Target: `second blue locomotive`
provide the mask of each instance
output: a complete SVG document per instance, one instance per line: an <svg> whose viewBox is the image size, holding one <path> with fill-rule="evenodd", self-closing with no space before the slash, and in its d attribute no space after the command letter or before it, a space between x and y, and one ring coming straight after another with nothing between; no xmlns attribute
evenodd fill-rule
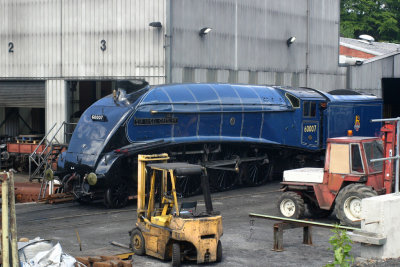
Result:
<svg viewBox="0 0 400 267"><path fill-rule="evenodd" d="M173 159L203 164L209 168L210 181L215 190L227 190L238 184L258 185L270 180L273 172L309 164L317 164L321 161L327 138L346 135L350 129L357 136L376 136L379 132L380 124L370 123L371 119L380 118L382 113L382 100L374 96L357 94L346 91L332 94L306 88L298 88L219 84L176 84L141 88L132 92L121 89L95 103L84 112L73 134L68 149L60 158L58 164L58 177L62 181L64 190L73 192L78 200L87 201L100 196L104 196L105 204L110 207L119 207L125 205L129 194L135 191L135 162L138 153L148 153L167 152ZM187 195L194 193L199 188L198 179L189 177L179 179L180 190Z"/></svg>

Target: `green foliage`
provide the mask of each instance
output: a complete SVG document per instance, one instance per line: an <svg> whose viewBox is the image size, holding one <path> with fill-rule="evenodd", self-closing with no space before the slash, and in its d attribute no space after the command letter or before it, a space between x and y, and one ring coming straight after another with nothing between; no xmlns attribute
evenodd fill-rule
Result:
<svg viewBox="0 0 400 267"><path fill-rule="evenodd" d="M400 0L341 0L341 17L340 32L343 37L354 38L358 38L359 35L366 34L373 36L376 41L400 42Z"/></svg>
<svg viewBox="0 0 400 267"><path fill-rule="evenodd" d="M337 266L344 267L348 267L353 263L354 259L354 258L350 253L352 248L351 243L352 245L352 242L348 235L346 230L339 229L339 225L335 225L337 226L335 228L331 230L334 234L330 237L329 242L331 244L332 248L330 249L334 251L334 259L333 263L327 264L326 263L325 267L333 267Z"/></svg>

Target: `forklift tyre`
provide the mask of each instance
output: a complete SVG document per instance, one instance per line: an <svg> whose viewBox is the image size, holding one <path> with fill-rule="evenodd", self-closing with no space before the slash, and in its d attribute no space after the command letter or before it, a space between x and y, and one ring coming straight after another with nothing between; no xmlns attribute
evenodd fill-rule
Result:
<svg viewBox="0 0 400 267"><path fill-rule="evenodd" d="M181 257L180 244L176 242L172 244L172 265L173 267L177 267L181 266Z"/></svg>
<svg viewBox="0 0 400 267"><path fill-rule="evenodd" d="M222 251L223 253L221 241L219 239L217 246L217 253L216 262L221 262L222 260Z"/></svg>
<svg viewBox="0 0 400 267"><path fill-rule="evenodd" d="M278 209L283 217L291 218L294 219L298 219L304 216L305 206L303 198L298 194L294 192L290 191L285 191L280 197L277 204Z"/></svg>
<svg viewBox="0 0 400 267"><path fill-rule="evenodd" d="M342 224L354 227L359 227L361 224L360 220L361 212L361 199L370 197L377 196L377 192L370 187L363 184L350 184L342 189L337 196L335 202L335 209L336 215Z"/></svg>
<svg viewBox="0 0 400 267"><path fill-rule="evenodd" d="M132 230L131 235L130 241L130 245L133 251L136 255L144 255L145 253L145 241L141 231L137 228Z"/></svg>

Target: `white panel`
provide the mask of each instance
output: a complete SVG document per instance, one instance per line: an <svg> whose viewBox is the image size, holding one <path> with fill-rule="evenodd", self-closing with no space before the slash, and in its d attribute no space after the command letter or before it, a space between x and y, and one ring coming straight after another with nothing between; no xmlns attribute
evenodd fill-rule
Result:
<svg viewBox="0 0 400 267"><path fill-rule="evenodd" d="M57 122L56 129L65 121L67 121L67 92L66 81L62 80L47 80L46 83L46 132L48 132L51 127ZM57 134L57 138L60 142L64 142L64 129L60 129L62 130Z"/></svg>
<svg viewBox="0 0 400 267"><path fill-rule="evenodd" d="M393 59L394 61L394 71L393 69L394 78L400 78L400 55L395 55Z"/></svg>
<svg viewBox="0 0 400 267"><path fill-rule="evenodd" d="M286 182L296 182L315 183L321 183L323 182L323 178L324 172L323 168L299 168L301 169L285 170L283 174L283 180Z"/></svg>
<svg viewBox="0 0 400 267"><path fill-rule="evenodd" d="M229 78L229 70L218 70L217 75L217 81L220 83L227 83Z"/></svg>
<svg viewBox="0 0 400 267"><path fill-rule="evenodd" d="M271 72L258 72L258 83L261 84L267 85L271 85L275 84L275 73Z"/></svg>
<svg viewBox="0 0 400 267"><path fill-rule="evenodd" d="M172 71L172 83L182 83L183 79L183 69L181 68L173 68Z"/></svg>
<svg viewBox="0 0 400 267"><path fill-rule="evenodd" d="M207 70L205 69L195 69L195 81L193 82L203 83L207 82Z"/></svg>
<svg viewBox="0 0 400 267"><path fill-rule="evenodd" d="M249 71L238 71L238 83L247 84L249 83Z"/></svg>

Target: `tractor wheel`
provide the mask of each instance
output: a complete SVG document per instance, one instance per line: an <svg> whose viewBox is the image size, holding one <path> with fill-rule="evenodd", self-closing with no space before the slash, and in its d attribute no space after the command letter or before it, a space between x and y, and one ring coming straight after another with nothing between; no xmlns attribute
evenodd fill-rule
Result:
<svg viewBox="0 0 400 267"><path fill-rule="evenodd" d="M128 186L125 180L119 179L121 180L114 181L109 187L106 191L104 195L104 204L105 204L107 208L121 208L127 205L129 195Z"/></svg>
<svg viewBox="0 0 400 267"><path fill-rule="evenodd" d="M377 196L377 192L370 187L363 184L351 184L341 189L336 198L335 203L335 210L337 218L340 220L341 224L356 227L360 226L361 212L361 199L370 197Z"/></svg>
<svg viewBox="0 0 400 267"><path fill-rule="evenodd" d="M175 267L181 266L181 257L180 244L178 243L173 243L172 248L172 266Z"/></svg>
<svg viewBox="0 0 400 267"><path fill-rule="evenodd" d="M135 229L131 231L130 245L133 251L136 255L144 255L145 253L145 241L143 236L140 230L139 229Z"/></svg>
<svg viewBox="0 0 400 267"><path fill-rule="evenodd" d="M222 251L223 253L221 241L219 239L217 246L217 253L216 262L221 262L222 260Z"/></svg>
<svg viewBox="0 0 400 267"><path fill-rule="evenodd" d="M308 211L312 217L317 218L325 218L331 215L333 210L326 210L319 208L319 207L316 203L309 201L311 202L307 203L307 207Z"/></svg>
<svg viewBox="0 0 400 267"><path fill-rule="evenodd" d="M298 194L294 192L288 191L283 193L279 199L277 204L278 210L279 210L281 215L288 218L296 219L300 218L304 216L305 206L303 198Z"/></svg>

